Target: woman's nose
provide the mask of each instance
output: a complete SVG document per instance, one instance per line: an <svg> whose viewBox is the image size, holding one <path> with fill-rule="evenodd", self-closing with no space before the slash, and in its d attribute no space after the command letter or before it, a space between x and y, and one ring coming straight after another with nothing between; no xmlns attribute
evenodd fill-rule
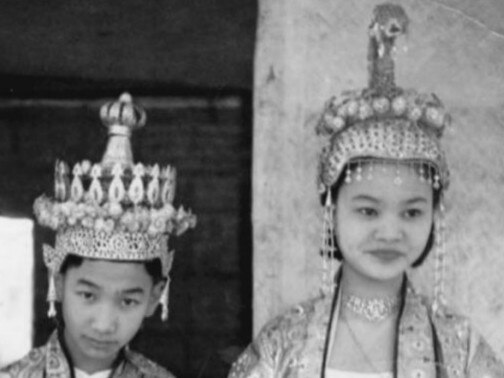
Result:
<svg viewBox="0 0 504 378"><path fill-rule="evenodd" d="M375 235L378 240L388 242L396 242L402 240L404 236L404 230L403 226L402 221L399 217L393 216L385 216L379 222L375 231Z"/></svg>

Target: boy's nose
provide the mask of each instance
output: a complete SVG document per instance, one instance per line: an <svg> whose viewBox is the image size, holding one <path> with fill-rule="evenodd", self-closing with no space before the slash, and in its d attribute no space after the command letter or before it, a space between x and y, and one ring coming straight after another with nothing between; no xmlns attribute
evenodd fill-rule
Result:
<svg viewBox="0 0 504 378"><path fill-rule="evenodd" d="M118 323L118 316L112 305L102 305L97 307L93 319L92 326L94 330L100 333L108 334L113 333L117 331Z"/></svg>

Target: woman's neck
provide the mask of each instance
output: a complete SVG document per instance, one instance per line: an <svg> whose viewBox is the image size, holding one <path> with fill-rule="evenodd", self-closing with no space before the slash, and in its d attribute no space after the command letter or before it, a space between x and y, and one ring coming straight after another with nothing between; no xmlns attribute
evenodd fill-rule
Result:
<svg viewBox="0 0 504 378"><path fill-rule="evenodd" d="M399 296L405 275L401 275L389 280L378 280L364 276L347 265L343 262L340 284L341 293L358 296L364 298L390 298Z"/></svg>

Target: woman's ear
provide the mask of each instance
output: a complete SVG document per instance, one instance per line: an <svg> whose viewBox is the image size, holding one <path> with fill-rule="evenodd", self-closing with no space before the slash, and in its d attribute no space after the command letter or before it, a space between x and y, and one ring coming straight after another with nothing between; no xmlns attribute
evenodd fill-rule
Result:
<svg viewBox="0 0 504 378"><path fill-rule="evenodd" d="M146 314L146 317L149 317L153 315L156 309L162 294L163 294L163 290L166 284L166 280L161 280L161 281L154 285L152 289Z"/></svg>

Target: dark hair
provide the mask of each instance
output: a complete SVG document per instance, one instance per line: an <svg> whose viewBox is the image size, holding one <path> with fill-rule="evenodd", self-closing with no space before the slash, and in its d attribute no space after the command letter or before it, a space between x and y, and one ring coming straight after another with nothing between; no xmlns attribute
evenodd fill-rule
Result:
<svg viewBox="0 0 504 378"><path fill-rule="evenodd" d="M164 279L162 272L162 268L160 259L152 259L154 260L143 261L143 264L147 272L151 277L154 285L160 282ZM68 269L78 267L82 264L85 258L74 254L71 254L66 257L61 266L60 271L61 274L65 274ZM129 260L113 260L120 262L136 262Z"/></svg>
<svg viewBox="0 0 504 378"><path fill-rule="evenodd" d="M417 267L423 264L423 263L431 251L435 241L434 224L433 222L426 245L421 255L412 263L411 267ZM345 174L342 173L328 191L322 193L320 199L323 206L326 202L327 197L330 192L333 203L337 202L339 191L344 182ZM416 166L423 168L424 172L427 172L428 177L434 177L437 169L428 163L418 162ZM352 171L359 165L362 166L370 163L371 159L368 160L364 159L357 162L350 162L340 171L345 173L348 168ZM433 187L433 208L437 209L440 203L442 194L442 187L435 189ZM332 257L340 261L343 261L343 256L339 247L336 235L333 235L333 245L336 247Z"/></svg>

